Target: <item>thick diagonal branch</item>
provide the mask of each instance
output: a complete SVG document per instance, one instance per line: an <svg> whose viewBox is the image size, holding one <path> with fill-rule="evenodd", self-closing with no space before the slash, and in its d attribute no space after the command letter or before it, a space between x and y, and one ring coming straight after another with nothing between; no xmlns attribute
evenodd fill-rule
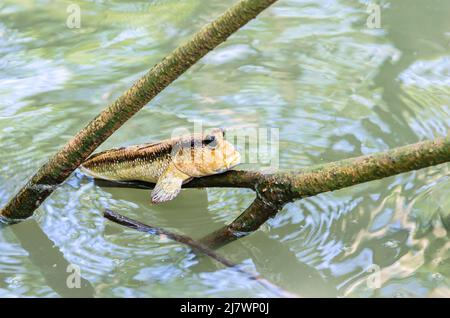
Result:
<svg viewBox="0 0 450 318"><path fill-rule="evenodd" d="M255 17L262 11L272 4L277 0L241 0L214 21L204 27L187 42L179 47L157 64L114 102L104 110L45 163L26 184L7 204L1 211L1 215L6 218L21 219L31 216L35 210L53 191L61 183L101 144L115 131L166 87L192 66L201 58L225 40L232 34Z"/></svg>

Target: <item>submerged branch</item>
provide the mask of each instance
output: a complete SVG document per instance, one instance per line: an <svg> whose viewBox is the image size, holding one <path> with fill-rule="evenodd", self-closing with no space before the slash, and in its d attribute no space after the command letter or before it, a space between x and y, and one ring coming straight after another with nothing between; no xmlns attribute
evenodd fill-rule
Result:
<svg viewBox="0 0 450 318"><path fill-rule="evenodd" d="M286 203L309 196L313 196L325 192L332 191L375 180L448 162L450 161L450 137L443 137L433 140L425 141L373 154L329 163L298 170L279 172L268 174L251 171L229 171L223 174L195 179L183 186L184 188L221 187L236 187L253 189L257 195L255 200L235 221L200 240L206 246L219 247L238 238L258 229L262 224L281 210ZM130 182L122 183L96 180L97 184L105 186L145 188L153 188L152 184L141 182Z"/></svg>
<svg viewBox="0 0 450 318"><path fill-rule="evenodd" d="M223 265L236 271L246 276L251 280L255 281L279 297L299 297L284 290L258 275L255 275L241 269L237 265L218 254L205 245L196 241L188 236L177 234L161 228L148 225L124 216L116 212L106 209L104 212L104 217L115 223L134 229L138 231L155 235L163 235L174 241L184 244L190 247L193 251L202 253L210 257Z"/></svg>
<svg viewBox="0 0 450 318"><path fill-rule="evenodd" d="M158 236L164 236L172 240L186 245L193 249L194 251L202 253L214 259L218 262L222 264L227 267L235 267L235 264L222 257L203 244L197 242L193 239L187 236L168 231L162 228L149 225L140 222L129 218L111 210L107 209L104 212L104 217L111 221L129 228L131 228L141 232L147 233Z"/></svg>
<svg viewBox="0 0 450 318"><path fill-rule="evenodd" d="M101 144L130 118L155 97L159 93L205 55L227 39L231 35L276 1L277 0L241 0L214 21L206 25L187 42L179 47L157 64L114 102L105 109L45 163L26 184L7 204L1 211L3 218L20 219L29 217L54 190L59 185Z"/></svg>

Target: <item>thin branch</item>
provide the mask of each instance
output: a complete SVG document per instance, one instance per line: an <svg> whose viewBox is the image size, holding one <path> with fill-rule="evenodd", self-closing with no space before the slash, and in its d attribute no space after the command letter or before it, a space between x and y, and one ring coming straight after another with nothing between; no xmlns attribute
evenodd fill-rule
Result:
<svg viewBox="0 0 450 318"><path fill-rule="evenodd" d="M209 256L227 267L235 267L235 264L222 257L203 244L198 243L193 239L187 236L168 231L168 230L150 225L145 224L135 220L131 219L111 210L107 209L104 212L104 217L118 224L134 229L138 231L147 233L158 236L165 236L170 239L183 244L187 245L193 249L194 251L202 253Z"/></svg>
<svg viewBox="0 0 450 318"><path fill-rule="evenodd" d="M187 42L179 47L157 64L114 102L105 109L83 129L71 139L39 169L27 183L7 204L1 211L1 215L6 218L21 219L29 217L54 190L59 185L101 144L114 132L165 88L205 55L227 39L231 35L276 1L277 0L241 0L214 21L206 25Z"/></svg>
<svg viewBox="0 0 450 318"><path fill-rule="evenodd" d="M155 235L163 235L174 241L184 244L190 247L193 251L202 253L208 256L227 267L232 269L244 275L251 280L255 281L279 297L299 297L284 290L258 275L255 275L241 269L237 265L216 253L205 245L198 242L188 236L177 234L161 228L145 224L122 215L116 212L106 209L104 212L104 217L116 223L138 231Z"/></svg>

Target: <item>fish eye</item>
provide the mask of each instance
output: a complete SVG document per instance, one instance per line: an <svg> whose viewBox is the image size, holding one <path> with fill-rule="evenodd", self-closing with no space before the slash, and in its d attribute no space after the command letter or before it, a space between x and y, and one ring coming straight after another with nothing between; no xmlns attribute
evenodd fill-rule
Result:
<svg viewBox="0 0 450 318"><path fill-rule="evenodd" d="M202 143L204 146L208 146L210 148L215 148L217 145L217 140L215 136L211 135L207 135L202 141Z"/></svg>

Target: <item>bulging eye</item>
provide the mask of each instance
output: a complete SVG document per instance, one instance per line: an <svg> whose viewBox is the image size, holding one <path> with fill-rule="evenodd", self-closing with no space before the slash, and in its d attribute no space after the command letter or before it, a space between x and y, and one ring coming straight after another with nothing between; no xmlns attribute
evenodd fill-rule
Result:
<svg viewBox="0 0 450 318"><path fill-rule="evenodd" d="M205 146L209 146L208 147L213 149L218 145L216 137L212 135L208 135L202 140L202 144Z"/></svg>

